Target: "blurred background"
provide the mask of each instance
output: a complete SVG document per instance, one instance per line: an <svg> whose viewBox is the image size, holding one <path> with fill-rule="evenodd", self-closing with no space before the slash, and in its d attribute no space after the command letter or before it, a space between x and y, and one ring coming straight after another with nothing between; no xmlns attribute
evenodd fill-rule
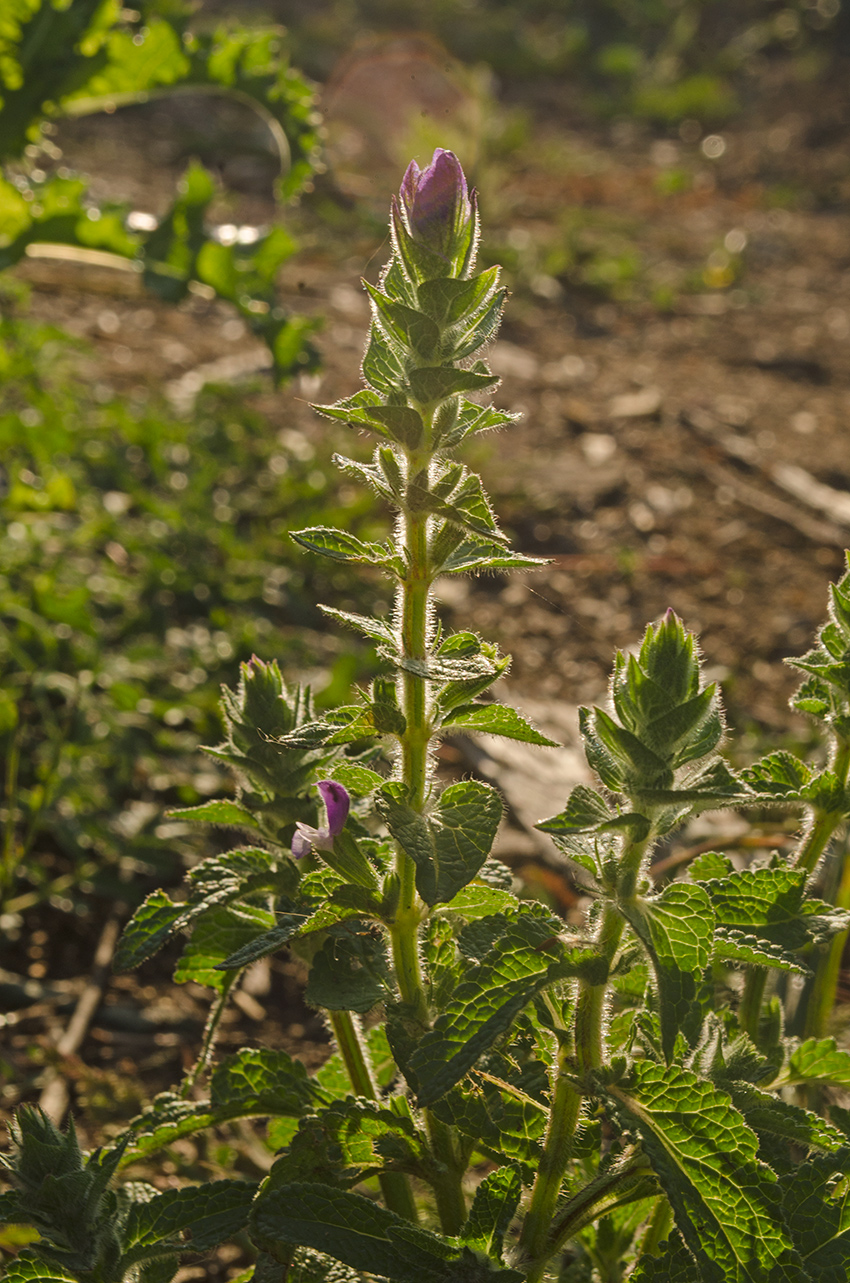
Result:
<svg viewBox="0 0 850 1283"><path fill-rule="evenodd" d="M387 204L411 155L424 166L436 145L454 148L482 197L482 264L502 263L512 295L491 363L504 380L496 399L525 417L510 434L476 441L469 452L518 548L551 559L539 574L441 581L441 606L450 627L475 627L514 655L507 696L546 707L566 727L575 703L603 696L615 646L629 645L669 605L700 635L711 676L721 678L738 753L808 746L808 728L786 708L795 679L781 661L808 648L850 535L850 473L844 424L850 407L850 6L831 0L204 0L191 8L166 0L124 8L100 0L12 0L0 31L0 516L1 978L10 1035L4 1108L33 1092L54 1056L52 1027L73 1000L99 927L228 837L196 833L165 813L220 792L224 781L199 746L218 741L217 695L253 651L313 686L321 705L337 701L376 670L373 652L324 623L316 603L390 611L386 585L302 554L286 532L321 520L378 538L390 518L329 462L334 450L366 458L371 445L309 409L355 391L369 312L359 279L377 280L387 256ZM75 1080L79 1103L130 1116L203 1019L202 996L161 987L168 957L150 975L120 979ZM273 992L290 1002L294 1045L312 1028L282 963ZM266 1000L261 986L247 1016L263 1024ZM281 1041L279 1014L258 1037Z"/></svg>

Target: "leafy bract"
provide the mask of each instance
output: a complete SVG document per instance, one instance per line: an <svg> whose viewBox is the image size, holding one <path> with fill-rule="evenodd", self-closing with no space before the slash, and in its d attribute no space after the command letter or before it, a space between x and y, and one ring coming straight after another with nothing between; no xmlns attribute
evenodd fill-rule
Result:
<svg viewBox="0 0 850 1283"><path fill-rule="evenodd" d="M727 1096L688 1070L675 1066L668 1067L637 1061L625 1083L608 1088L622 1122L640 1136L660 1182L673 1207L678 1229L696 1260L704 1283L805 1283L806 1276L777 1210L778 1191L774 1174L757 1160L757 1140Z"/></svg>

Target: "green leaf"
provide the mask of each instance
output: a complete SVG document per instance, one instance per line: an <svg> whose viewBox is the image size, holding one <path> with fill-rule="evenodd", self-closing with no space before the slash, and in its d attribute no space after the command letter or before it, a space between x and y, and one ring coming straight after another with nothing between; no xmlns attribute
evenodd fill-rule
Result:
<svg viewBox="0 0 850 1283"><path fill-rule="evenodd" d="M291 939L302 931L309 919L306 914L285 914L275 927L250 940L217 965L217 969L224 971L240 969L260 959L276 952Z"/></svg>
<svg viewBox="0 0 850 1283"><path fill-rule="evenodd" d="M3 1283L78 1283L77 1276L63 1269L61 1265L47 1261L36 1252L26 1249L4 1264Z"/></svg>
<svg viewBox="0 0 850 1283"><path fill-rule="evenodd" d="M207 1251L245 1228L252 1203L258 1187L256 1183L239 1180L223 1180L200 1185L168 1190L144 1203L135 1203L131 1206L125 1229L125 1244L128 1249L123 1259L124 1268L144 1257L143 1249L164 1242L184 1242L180 1237L187 1230L192 1235L185 1245L195 1251Z"/></svg>
<svg viewBox="0 0 850 1283"><path fill-rule="evenodd" d="M756 792L774 794L779 798L799 798L811 778L812 772L801 759L786 751L778 751L763 758L742 772L742 777Z"/></svg>
<svg viewBox="0 0 850 1283"><path fill-rule="evenodd" d="M622 1121L640 1137L659 1180L672 1205L678 1229L698 1263L701 1278L707 1283L805 1283L806 1278L778 1213L778 1188L772 1171L758 1162L756 1138L726 1095L679 1066L664 1067L645 1061L635 1063L624 1085L607 1088Z"/></svg>
<svg viewBox="0 0 850 1283"><path fill-rule="evenodd" d="M735 1107L741 1112L748 1126L761 1137L765 1135L776 1137L796 1145L837 1153L846 1145L847 1139L841 1131L812 1112L760 1089L751 1084L739 1082L727 1085Z"/></svg>
<svg viewBox="0 0 850 1283"><path fill-rule="evenodd" d="M274 924L274 915L267 911L245 905L238 910L231 908L217 908L203 915L197 923L174 972L175 983L196 982L222 993L230 982L230 973L219 970L219 966L240 949L269 930Z"/></svg>
<svg viewBox="0 0 850 1283"><path fill-rule="evenodd" d="M845 1283L850 1273L850 1201L847 1189L847 1155L846 1150L841 1160L823 1157L795 1167L793 1171L779 1180L782 1193L782 1212L810 1278L817 1283Z"/></svg>
<svg viewBox="0 0 850 1283"><path fill-rule="evenodd" d="M419 1083L418 1094L421 1105L429 1105L460 1081L483 1053L505 1033L525 1006L544 988L556 980L592 971L598 959L588 950L571 950L558 939L560 925L539 906L523 907L513 922L506 923L505 929L478 966L471 969L458 986L448 1006L437 1016L433 1029L424 1035L409 1064Z"/></svg>
<svg viewBox="0 0 850 1283"><path fill-rule="evenodd" d="M326 1109L303 1118L285 1153L274 1163L264 1188L268 1191L302 1181L320 1181L324 1184L349 1188L383 1171L400 1171L427 1177L433 1170L433 1161L412 1120L376 1102L348 1095L347 1099L334 1101Z"/></svg>
<svg viewBox="0 0 850 1283"><path fill-rule="evenodd" d="M414 368L409 375L409 384L413 397L422 405L434 404L460 392L482 391L498 383L499 379L497 375L478 373L473 371L440 366Z"/></svg>
<svg viewBox="0 0 850 1283"><path fill-rule="evenodd" d="M450 786L444 791L435 810L427 818L406 804L406 787L397 783L385 784L376 797L377 805L392 835L416 864L416 882L419 893L427 904L447 903L474 878L487 859L502 815L502 803L495 790L479 782L465 781Z"/></svg>
<svg viewBox="0 0 850 1283"><path fill-rule="evenodd" d="M319 609L326 615L343 623L370 638L391 647L393 651L399 649L399 636L390 623L374 618L340 610L324 605L320 605Z"/></svg>
<svg viewBox="0 0 850 1283"><path fill-rule="evenodd" d="M701 1014L697 994L710 955L714 929L714 913L709 895L699 886L674 881L658 896L651 899L638 898L634 905L623 904L622 910L649 952L658 985L662 1048L668 1062L672 1058L677 1036L681 1031L692 1047L700 1034Z"/></svg>
<svg viewBox="0 0 850 1283"><path fill-rule="evenodd" d="M777 945L733 928L720 928L715 931L713 954L714 959L726 962L738 962L750 965L770 967L782 971L792 971L802 974L810 974L810 969L794 954L788 952Z"/></svg>
<svg viewBox="0 0 850 1283"><path fill-rule="evenodd" d="M453 1088L432 1105L432 1111L439 1119L471 1139L478 1148L502 1162L516 1162L523 1165L523 1177L529 1184L540 1161L549 1112L547 1103L533 1097L519 1085L510 1081L511 1074L501 1077L472 1070L462 1085Z"/></svg>
<svg viewBox="0 0 850 1283"><path fill-rule="evenodd" d="M677 1231L666 1242L661 1245L660 1254L655 1256L641 1255L631 1279L631 1283L702 1283L702 1277L693 1258Z"/></svg>
<svg viewBox="0 0 850 1283"><path fill-rule="evenodd" d="M541 831L555 835L579 833L593 831L608 823L612 817L612 812L604 798L594 790L580 783L572 790L565 810L550 819L538 823L535 827Z"/></svg>
<svg viewBox="0 0 850 1283"><path fill-rule="evenodd" d="M186 918L187 908L186 904L175 904L164 890L158 889L149 895L136 912L122 935L114 959L114 967L117 972L131 970L156 953L178 929L178 924Z"/></svg>
<svg viewBox="0 0 850 1283"><path fill-rule="evenodd" d="M385 782L385 778L374 771L358 764L345 759L328 771L328 777L333 779L342 784L351 793L357 796L366 797Z"/></svg>
<svg viewBox="0 0 850 1283"><path fill-rule="evenodd" d="M253 1230L260 1244L281 1246L296 1243L324 1252L352 1267L404 1283L486 1283L522 1283L522 1276L514 1271L498 1270L466 1248L459 1248L429 1232L416 1227L361 1195L317 1184L296 1183L277 1189L263 1190L258 1197L252 1217Z"/></svg>
<svg viewBox="0 0 850 1283"><path fill-rule="evenodd" d="M501 1261L504 1237L516 1212L522 1192L522 1183L518 1169L513 1165L509 1164L491 1173L478 1185L467 1220L460 1233L461 1241L489 1256Z"/></svg>
<svg viewBox="0 0 850 1283"><path fill-rule="evenodd" d="M482 917L510 913L516 906L518 901L511 891L474 882L469 884L455 895L452 900L443 906L441 911L450 914L457 914L468 921L472 921Z"/></svg>
<svg viewBox="0 0 850 1283"><path fill-rule="evenodd" d="M331 935L313 957L308 983L304 995L305 1001L310 1005L334 1011L347 1010L364 1013L389 996L389 978L387 958L383 940L380 936L362 933L355 935Z"/></svg>
<svg viewBox="0 0 850 1283"><path fill-rule="evenodd" d="M347 532L331 528L317 527L290 533L294 540L309 551L317 552L334 560L379 565L394 565L398 560L389 545L380 545L372 543L364 543Z"/></svg>
<svg viewBox="0 0 850 1283"><path fill-rule="evenodd" d="M255 829L259 826L253 814L237 802L227 799L209 801L197 806L168 811L169 818L194 822L200 822Z"/></svg>
<svg viewBox="0 0 850 1283"><path fill-rule="evenodd" d="M210 1084L211 1104L216 1112L236 1117L273 1115L300 1116L315 1100L315 1088L303 1064L282 1051L265 1049L244 1049L217 1065Z"/></svg>
<svg viewBox="0 0 850 1283"><path fill-rule="evenodd" d="M451 324L474 313L487 302L496 288L499 275L499 267L492 267L470 279L443 277L428 280L419 286L418 295L420 306L438 325Z"/></svg>
<svg viewBox="0 0 850 1283"><path fill-rule="evenodd" d="M439 567L442 573L451 574L470 573L477 570L516 569L537 569L547 564L546 559L532 557L511 551L494 542L480 539L466 539L449 554Z"/></svg>
<svg viewBox="0 0 850 1283"><path fill-rule="evenodd" d="M550 739L536 729L511 706L495 703L481 705L471 704L462 705L452 710L444 719L442 724L444 728L449 727L453 730L464 730L501 736L520 741L547 747L558 747L558 742Z"/></svg>
<svg viewBox="0 0 850 1283"><path fill-rule="evenodd" d="M733 873L720 880L710 880L703 883L711 898L719 925L737 927L790 951L802 948L811 940L822 941L850 925L850 914L805 895L806 870L778 867L745 870Z"/></svg>
<svg viewBox="0 0 850 1283"><path fill-rule="evenodd" d="M839 1049L832 1038L817 1039L813 1038L805 1041L791 1053L787 1066L778 1080L782 1085L792 1085L818 1081L850 1090L850 1053Z"/></svg>

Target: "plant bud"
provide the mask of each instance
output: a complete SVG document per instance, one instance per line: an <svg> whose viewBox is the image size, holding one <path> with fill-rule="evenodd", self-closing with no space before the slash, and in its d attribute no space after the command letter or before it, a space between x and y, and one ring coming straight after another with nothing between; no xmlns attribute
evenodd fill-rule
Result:
<svg viewBox="0 0 850 1283"><path fill-rule="evenodd" d="M421 171L416 161L411 161L401 184L400 199L412 237L443 257L450 257L459 234L464 230L472 213L472 209L465 177L457 157L450 151L437 147L429 167Z"/></svg>

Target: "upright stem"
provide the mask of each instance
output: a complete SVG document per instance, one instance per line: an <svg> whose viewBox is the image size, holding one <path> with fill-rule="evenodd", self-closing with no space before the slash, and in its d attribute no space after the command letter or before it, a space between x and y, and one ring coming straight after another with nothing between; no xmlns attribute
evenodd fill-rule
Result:
<svg viewBox="0 0 850 1283"><path fill-rule="evenodd" d="M238 970L226 973L222 989L210 1011L204 1032L201 1049L195 1063L185 1076L179 1092L180 1097L184 1099L188 1098L199 1076L206 1068L209 1063L220 1023L227 1006L231 990L241 974Z"/></svg>
<svg viewBox="0 0 850 1283"><path fill-rule="evenodd" d="M761 1008L768 976L767 967L751 966L747 968L743 994L738 1013L739 1026L750 1038L754 1044L758 1045Z"/></svg>
<svg viewBox="0 0 850 1283"><path fill-rule="evenodd" d="M562 1182L572 1150L573 1142L582 1102L582 1094L567 1077L571 1048L563 1046L558 1050L557 1075L546 1136L530 1205L522 1227L520 1246L534 1262L527 1276L527 1283L535 1283L541 1276L546 1264L545 1251Z"/></svg>
<svg viewBox="0 0 850 1283"><path fill-rule="evenodd" d="M349 1011L328 1012L332 1030L355 1093L368 1099L379 1100L378 1085L363 1045L361 1030ZM418 1212L408 1179L404 1173L383 1173L378 1177L382 1193L388 1208L413 1223L418 1222Z"/></svg>
<svg viewBox="0 0 850 1283"><path fill-rule="evenodd" d="M595 985L581 982L575 1022L575 1064L573 1064L573 1048L565 1042L559 1049L552 1107L542 1156L520 1238L520 1247L531 1261L526 1283L537 1283L542 1278L552 1247L550 1237L554 1213L570 1157L583 1094L566 1075L571 1069L583 1077L603 1064L602 1025L607 982ZM623 917L612 905L605 909L597 940L600 951L609 962L614 956L625 925Z"/></svg>
<svg viewBox="0 0 850 1283"><path fill-rule="evenodd" d="M422 978L418 936L422 913L415 882L416 864L398 844L395 863L400 885L399 904L390 930L395 970L401 996L417 1021L426 1026L430 1017ZM404 658L426 664L428 654L431 569L429 562L427 514L407 510L404 514L404 540L407 568L401 603L401 633ZM402 697L406 728L402 740L402 779L408 790L408 804L421 812L427 799L429 776L428 752L431 734L427 703L427 684L423 675L404 669ZM462 1186L463 1164L454 1132L426 1109L426 1125L433 1153L443 1171L433 1186L442 1230L456 1236L466 1219L466 1204ZM410 454L407 461L408 480L428 466L428 455Z"/></svg>
<svg viewBox="0 0 850 1283"><path fill-rule="evenodd" d="M795 866L812 873L835 831L843 821L844 817L840 812L826 812L815 818L804 838L794 861ZM835 745L829 767L842 787L846 784L850 765L850 744L842 738L836 738Z"/></svg>
<svg viewBox="0 0 850 1283"><path fill-rule="evenodd" d="M396 869L400 884L400 897L391 935L395 969L402 998L424 1024L427 1019L427 1007L422 980L418 944L418 929L421 918L415 882L415 864L401 847L396 848ZM408 570L402 593L402 641L404 657L424 664L427 656L430 576L427 542L427 518L425 514L405 512L404 531ZM408 790L409 805L420 811L425 803L428 779L428 750L430 727L428 722L426 681L421 675L405 670L403 674L403 708L407 726L402 741L402 779ZM408 475L414 472L420 461L411 459L408 463Z"/></svg>
<svg viewBox="0 0 850 1283"><path fill-rule="evenodd" d="M843 953L850 933L843 931L834 936L820 957L806 1010L805 1037L824 1037L830 1016L834 1004ZM850 908L850 852L845 852L840 883L835 899L836 905L841 908Z"/></svg>

